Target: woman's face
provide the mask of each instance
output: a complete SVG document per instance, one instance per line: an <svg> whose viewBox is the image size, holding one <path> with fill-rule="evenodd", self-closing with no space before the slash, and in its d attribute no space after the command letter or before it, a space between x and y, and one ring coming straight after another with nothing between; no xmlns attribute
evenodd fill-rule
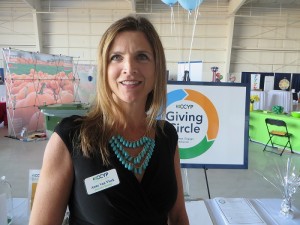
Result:
<svg viewBox="0 0 300 225"><path fill-rule="evenodd" d="M153 90L155 78L155 67L153 51L148 41L142 32L134 31L125 31L118 34L115 38L108 54L108 80L111 91L112 91L114 100L119 104L129 103L130 104L145 104L149 93Z"/></svg>

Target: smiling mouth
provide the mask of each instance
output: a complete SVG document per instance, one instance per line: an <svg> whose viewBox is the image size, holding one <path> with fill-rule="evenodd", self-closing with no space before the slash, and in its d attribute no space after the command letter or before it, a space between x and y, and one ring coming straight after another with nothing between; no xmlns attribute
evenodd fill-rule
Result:
<svg viewBox="0 0 300 225"><path fill-rule="evenodd" d="M134 81L126 80L124 81L119 82L124 85L137 85L143 82L139 81Z"/></svg>

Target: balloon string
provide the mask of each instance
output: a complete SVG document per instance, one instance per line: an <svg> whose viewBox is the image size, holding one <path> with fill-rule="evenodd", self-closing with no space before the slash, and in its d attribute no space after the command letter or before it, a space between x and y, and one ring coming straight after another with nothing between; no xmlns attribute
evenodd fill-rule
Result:
<svg viewBox="0 0 300 225"><path fill-rule="evenodd" d="M177 34L176 29L176 24L175 20L174 11L173 7L171 7L171 33L173 28L175 36L176 47L178 56L179 59L179 47L178 38L176 32Z"/></svg>
<svg viewBox="0 0 300 225"><path fill-rule="evenodd" d="M171 5L171 19L170 17L171 21L171 36L173 33L173 17L174 15L173 8Z"/></svg>
<svg viewBox="0 0 300 225"><path fill-rule="evenodd" d="M173 31L174 29L174 33L176 31L175 18L174 14L174 10L172 6L171 8L171 34L173 34L172 30Z"/></svg>
<svg viewBox="0 0 300 225"><path fill-rule="evenodd" d="M195 32L196 25L197 21L199 6L198 6L195 13L194 18L194 23L193 27L192 36L190 47L189 56L189 69L190 67L191 55L193 43Z"/></svg>

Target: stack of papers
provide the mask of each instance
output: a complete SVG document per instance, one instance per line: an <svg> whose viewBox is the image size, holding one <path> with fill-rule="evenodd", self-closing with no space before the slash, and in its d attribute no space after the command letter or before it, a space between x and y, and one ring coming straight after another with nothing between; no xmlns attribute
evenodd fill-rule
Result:
<svg viewBox="0 0 300 225"><path fill-rule="evenodd" d="M220 214L223 220L224 224L229 225L267 225L253 206L250 202L249 200L242 198L215 198L213 200L217 210Z"/></svg>

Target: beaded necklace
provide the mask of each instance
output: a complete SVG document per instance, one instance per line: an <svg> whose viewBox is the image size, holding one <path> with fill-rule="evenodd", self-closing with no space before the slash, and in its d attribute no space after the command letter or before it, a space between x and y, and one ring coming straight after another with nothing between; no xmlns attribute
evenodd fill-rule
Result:
<svg viewBox="0 0 300 225"><path fill-rule="evenodd" d="M120 135L116 135L118 136L114 136L110 139L109 143L113 151L117 157L124 167L130 171L132 171L136 174L140 174L141 175L143 171L145 171L147 167L153 152L155 145L155 140L151 138L144 136L139 139L140 140L134 141L129 141ZM123 147L135 149L136 148L143 147L142 151L135 157L131 156L130 156L128 152Z"/></svg>

